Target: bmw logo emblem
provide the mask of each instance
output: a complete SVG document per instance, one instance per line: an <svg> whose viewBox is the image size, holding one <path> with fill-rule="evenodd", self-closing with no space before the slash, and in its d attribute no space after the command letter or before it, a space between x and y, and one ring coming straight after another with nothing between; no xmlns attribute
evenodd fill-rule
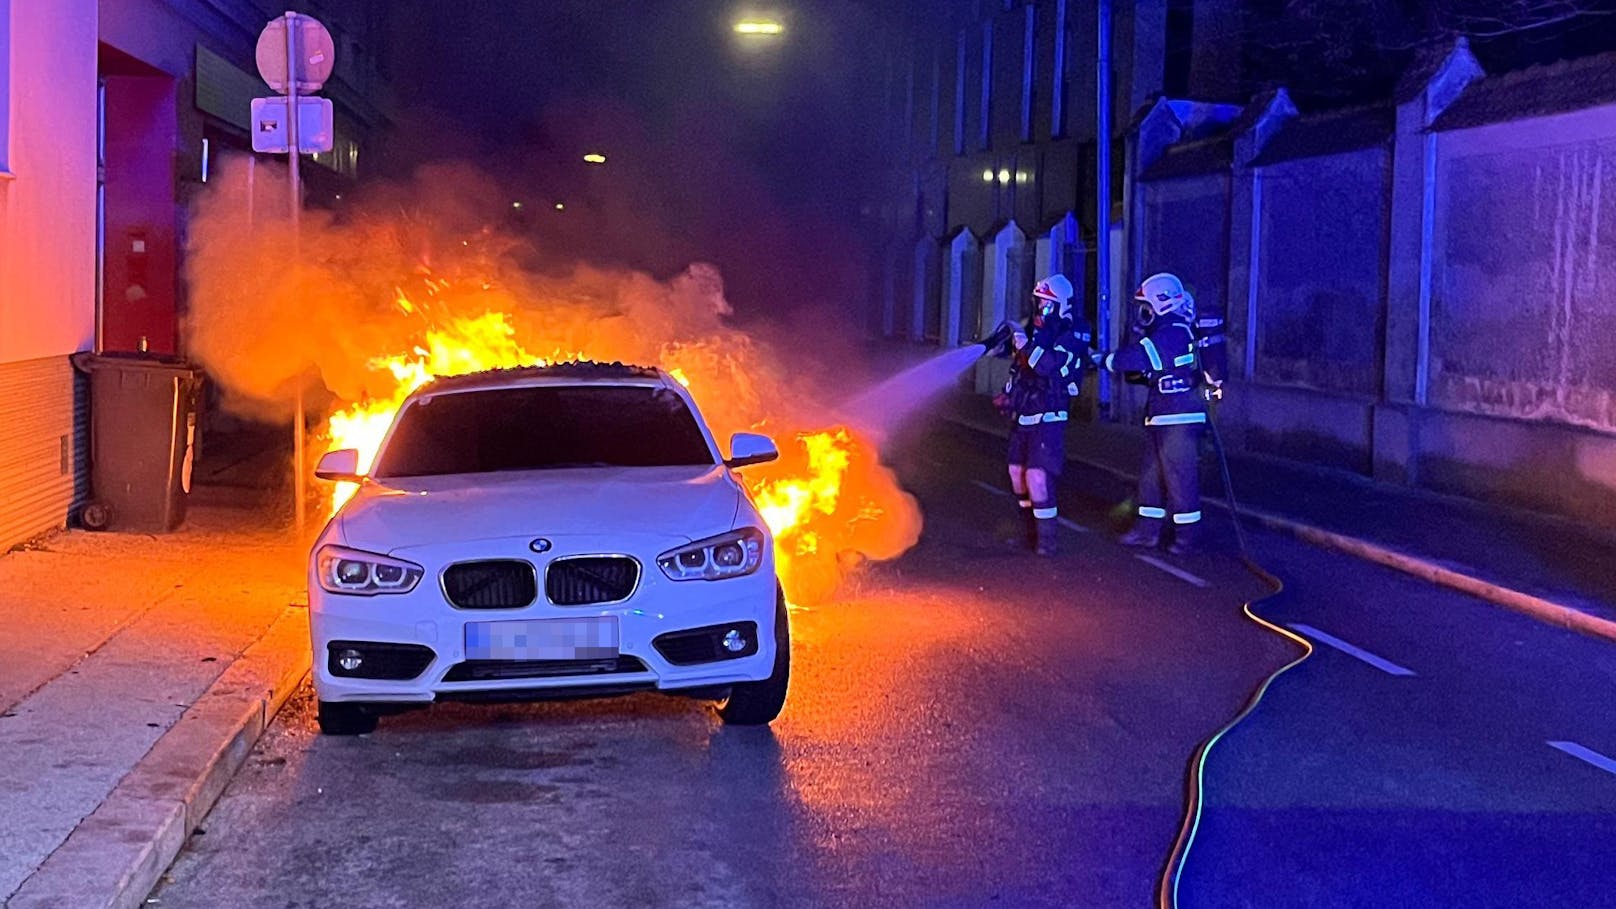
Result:
<svg viewBox="0 0 1616 909"><path fill-rule="evenodd" d="M529 547L534 553L544 553L550 551L553 547L552 542L545 538L536 538L530 542Z"/></svg>

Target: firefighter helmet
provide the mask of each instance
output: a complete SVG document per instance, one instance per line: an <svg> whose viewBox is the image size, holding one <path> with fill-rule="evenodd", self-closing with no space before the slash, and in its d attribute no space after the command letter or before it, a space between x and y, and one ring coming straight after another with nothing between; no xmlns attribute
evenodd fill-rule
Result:
<svg viewBox="0 0 1616 909"><path fill-rule="evenodd" d="M1055 274L1038 281L1033 291L1033 296L1039 300L1041 309L1053 309L1063 318L1069 318L1071 310L1071 299L1074 294L1074 289L1069 279L1062 274Z"/></svg>
<svg viewBox="0 0 1616 909"><path fill-rule="evenodd" d="M1147 305L1153 314L1159 316L1175 311L1182 311L1187 314L1193 311L1193 300L1178 277L1170 273L1157 273L1145 279L1135 293L1135 299Z"/></svg>

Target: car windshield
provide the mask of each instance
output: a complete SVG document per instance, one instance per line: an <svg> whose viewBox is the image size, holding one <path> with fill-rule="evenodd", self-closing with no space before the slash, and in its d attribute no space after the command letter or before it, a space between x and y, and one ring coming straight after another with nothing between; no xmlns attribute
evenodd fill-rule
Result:
<svg viewBox="0 0 1616 909"><path fill-rule="evenodd" d="M404 410L373 474L380 478L605 466L647 467L714 464L714 458L697 421L681 397L668 389L647 386L547 385L446 393L421 399Z"/></svg>

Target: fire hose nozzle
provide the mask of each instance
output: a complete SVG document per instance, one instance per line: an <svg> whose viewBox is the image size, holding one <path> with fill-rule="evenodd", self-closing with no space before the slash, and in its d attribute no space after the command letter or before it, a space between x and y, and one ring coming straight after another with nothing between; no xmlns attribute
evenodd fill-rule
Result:
<svg viewBox="0 0 1616 909"><path fill-rule="evenodd" d="M1015 331L1016 327L1013 323L1007 321L1000 324L992 334L978 342L990 353L1005 345L1011 338Z"/></svg>

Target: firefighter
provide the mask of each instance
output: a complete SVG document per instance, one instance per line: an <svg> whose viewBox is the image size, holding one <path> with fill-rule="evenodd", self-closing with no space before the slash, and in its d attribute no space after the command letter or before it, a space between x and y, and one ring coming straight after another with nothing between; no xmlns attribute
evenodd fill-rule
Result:
<svg viewBox="0 0 1616 909"><path fill-rule="evenodd" d="M1127 546L1152 547L1161 544L1164 527L1170 523L1173 531L1169 552L1182 555L1198 548L1202 518L1199 487L1199 444L1207 419L1207 392L1216 390L1221 381L1208 383L1200 358L1204 340L1197 332L1194 302L1177 275L1162 272L1149 277L1138 287L1130 342L1105 358L1104 368L1126 374L1129 380L1147 386L1145 413L1146 441L1137 494L1137 516L1131 529L1119 541Z"/></svg>
<svg viewBox="0 0 1616 909"><path fill-rule="evenodd" d="M1031 516L1030 536L1037 554L1047 557L1056 554L1058 512L1053 485L1064 465L1064 431L1068 421L1071 399L1079 394L1092 336L1088 324L1072 311L1073 286L1065 276L1057 273L1038 282L1033 291L1035 309L1026 326L1008 323L1013 360L1008 381L996 402L1015 422L1011 432L1008 462L1009 477L1023 513Z"/></svg>

